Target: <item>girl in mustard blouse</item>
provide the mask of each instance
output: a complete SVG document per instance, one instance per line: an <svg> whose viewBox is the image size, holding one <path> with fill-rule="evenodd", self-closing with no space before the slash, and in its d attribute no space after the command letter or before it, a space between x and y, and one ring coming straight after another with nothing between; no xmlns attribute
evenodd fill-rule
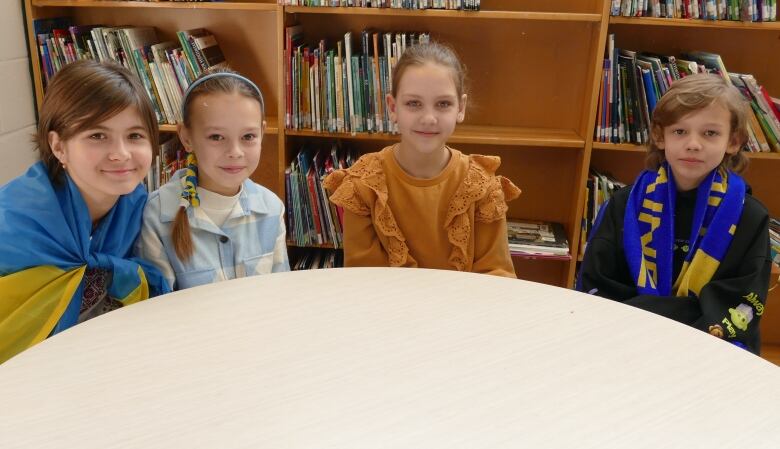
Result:
<svg viewBox="0 0 780 449"><path fill-rule="evenodd" d="M506 220L507 201L517 197L520 191L511 181L495 174L501 160L494 156L467 155L445 145L456 125L464 120L467 96L464 85L464 68L455 53L444 45L433 42L407 48L392 72L392 92L386 98L391 119L397 126L402 141L377 152L364 155L352 167L332 173L325 180L325 186L331 192L330 201L344 208L344 238L345 266L372 266L417 267L477 272L516 278L508 247Z"/></svg>

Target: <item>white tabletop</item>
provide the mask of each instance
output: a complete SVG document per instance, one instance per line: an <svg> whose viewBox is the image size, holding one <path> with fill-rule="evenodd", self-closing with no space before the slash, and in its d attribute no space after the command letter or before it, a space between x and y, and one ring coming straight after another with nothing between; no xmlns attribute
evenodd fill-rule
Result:
<svg viewBox="0 0 780 449"><path fill-rule="evenodd" d="M275 274L210 285L171 294L101 316L54 337L0 365L0 448L52 448L413 448L780 448L780 369L750 353L701 332L621 304L549 286L482 275L430 270L392 269L338 269Z"/></svg>

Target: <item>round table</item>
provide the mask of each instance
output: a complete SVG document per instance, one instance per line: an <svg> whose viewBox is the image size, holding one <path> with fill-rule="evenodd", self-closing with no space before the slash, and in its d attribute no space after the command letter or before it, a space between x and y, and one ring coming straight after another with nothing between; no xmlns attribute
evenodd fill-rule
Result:
<svg viewBox="0 0 780 449"><path fill-rule="evenodd" d="M709 448L713 447L780 448L780 369L737 347L686 326L622 304L546 285L477 274L417 269L355 268L283 273L224 282L173 293L98 317L41 343L0 366L0 446L4 448L346 448Z"/></svg>

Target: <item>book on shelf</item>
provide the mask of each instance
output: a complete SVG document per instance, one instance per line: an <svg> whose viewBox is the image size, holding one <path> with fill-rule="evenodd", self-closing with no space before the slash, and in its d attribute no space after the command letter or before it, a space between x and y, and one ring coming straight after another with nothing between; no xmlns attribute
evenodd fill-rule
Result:
<svg viewBox="0 0 780 449"><path fill-rule="evenodd" d="M343 246L343 210L329 201L327 192L322 185L323 178L337 169L349 168L356 159L356 153L335 143L333 145L315 148L308 146L301 148L285 172L287 220L287 237L291 244L302 247L327 245L339 248Z"/></svg>
<svg viewBox="0 0 780 449"><path fill-rule="evenodd" d="M278 0L278 5L291 6L322 7L347 7L380 8L409 9L417 10L434 9L480 11L481 0Z"/></svg>
<svg viewBox="0 0 780 449"><path fill-rule="evenodd" d="M285 118L285 126L289 129L304 129L326 133L396 133L395 126L391 123L385 99L392 85L391 77L392 69L406 47L430 41L427 33L385 33L367 29L358 34L348 32L332 46L324 39L312 44L306 43L301 25L292 25L285 29L284 65L287 112Z"/></svg>
<svg viewBox="0 0 780 449"><path fill-rule="evenodd" d="M183 146L175 134L166 134L161 141L159 150L154 156L152 162L152 166L147 176L144 181L144 184L150 193L158 189L170 180L172 176L176 171L185 167L186 163L186 153Z"/></svg>
<svg viewBox="0 0 780 449"><path fill-rule="evenodd" d="M780 265L780 221L776 218L770 218L770 227L769 231L770 235L770 242L771 256L772 260L775 264Z"/></svg>
<svg viewBox="0 0 780 449"><path fill-rule="evenodd" d="M596 220L603 208L615 192L626 185L609 174L600 172L592 169L586 182L586 192L584 202L584 211L581 223L579 248L580 248L579 254L584 254L588 238L591 233Z"/></svg>
<svg viewBox="0 0 780 449"><path fill-rule="evenodd" d="M45 88L52 76L69 63L83 59L114 62L125 67L138 77L152 104L158 123L176 124L181 121L181 107L183 94L195 78L203 71L212 67L225 65L226 61L214 35L203 29L197 29L177 32L178 42L160 40L155 29L151 27L131 27L127 26L111 27L99 25L73 25L70 17L58 17L47 19L37 19L33 21Z"/></svg>
<svg viewBox="0 0 780 449"><path fill-rule="evenodd" d="M671 18L713 20L748 21L757 22L777 20L777 0L612 0L610 12L612 16Z"/></svg>
<svg viewBox="0 0 780 449"><path fill-rule="evenodd" d="M293 271L315 269L340 268L344 266L344 256L342 250L332 249L322 249L306 248L295 251L291 258L291 268Z"/></svg>
<svg viewBox="0 0 780 449"><path fill-rule="evenodd" d="M751 74L730 74L719 54L700 51L691 51L678 57L616 48L614 34L609 34L603 65L594 138L595 141L607 143L631 143L641 145L649 144L652 113L657 103L676 80L695 73L711 73L719 75L739 90L750 104L748 131L748 141L743 149L752 152L780 151L780 114L774 100Z"/></svg>
<svg viewBox="0 0 780 449"><path fill-rule="evenodd" d="M570 259L570 249L563 226L559 223L552 222L521 220L511 220L507 222L508 237L510 253L515 256L532 256L542 258L561 258Z"/></svg>

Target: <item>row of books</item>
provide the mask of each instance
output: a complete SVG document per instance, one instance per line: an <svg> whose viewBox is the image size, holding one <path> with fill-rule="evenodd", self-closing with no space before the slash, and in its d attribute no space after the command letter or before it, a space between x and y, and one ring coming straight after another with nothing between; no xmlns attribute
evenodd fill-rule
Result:
<svg viewBox="0 0 780 449"><path fill-rule="evenodd" d="M571 260L570 249L564 228L560 223L539 221L525 221L509 220L507 224L509 248L512 256L560 260Z"/></svg>
<svg viewBox="0 0 780 449"><path fill-rule="evenodd" d="M319 132L357 132L382 133L395 132L395 126L391 123L385 98L391 91L392 82L391 77L393 68L406 47L430 41L429 35L424 33L383 33L364 30L359 36L361 51L353 47L353 32L347 32L342 40L335 42L335 48L323 39L313 46L305 44L302 25L287 27L285 33L286 111L285 124L288 129L309 129Z"/></svg>
<svg viewBox="0 0 780 449"><path fill-rule="evenodd" d="M777 0L612 0L611 7L611 16L629 16L675 18L714 20L752 21L756 22L777 20Z"/></svg>
<svg viewBox="0 0 780 449"><path fill-rule="evenodd" d="M780 266L780 221L776 218L771 218L770 221L770 230L769 228L770 238L771 256L774 263Z"/></svg>
<svg viewBox="0 0 780 449"><path fill-rule="evenodd" d="M344 256L342 250L330 249L307 249L296 253L291 259L291 269L295 271L300 270L335 268L340 268L344 266Z"/></svg>
<svg viewBox="0 0 780 449"><path fill-rule="evenodd" d="M614 34L608 36L606 55L604 60L598 107L598 113L594 139L600 142L645 144L649 142L652 113L658 101L675 80L694 73L716 73L738 88L750 104L749 138L745 150L757 152L780 151L780 100L771 97L752 75L746 74L729 73L719 55L712 53L697 51L688 52L679 57L616 48Z"/></svg>
<svg viewBox="0 0 780 449"><path fill-rule="evenodd" d="M290 244L303 247L307 246L330 245L340 249L343 245L343 210L329 201L328 194L321 183L324 177L335 170L349 167L356 159L356 153L335 143L328 147L314 147L306 146L302 147L285 172L287 220L287 237Z"/></svg>
<svg viewBox="0 0 780 449"><path fill-rule="evenodd" d="M155 155L153 159L153 164L144 182L147 189L150 193L156 190L169 181L173 174L178 170L185 167L186 163L186 153L178 137L174 134L167 134L167 139L161 142L159 150Z"/></svg>
<svg viewBox="0 0 780 449"><path fill-rule="evenodd" d="M413 9L419 10L428 9L467 10L480 10L481 0L278 0L278 5L291 6L328 7L353 7L376 8Z"/></svg>
<svg viewBox="0 0 780 449"><path fill-rule="evenodd" d="M210 67L224 65L225 59L215 37L205 29L195 29L177 32L178 42L170 41L161 42L154 28L121 26L115 27L96 25L73 25L69 17L48 18L33 21L41 62L46 84L65 64L84 59L115 62L125 67L138 76L152 103L159 123L175 124L181 120L181 106L183 94L194 79Z"/></svg>
<svg viewBox="0 0 780 449"><path fill-rule="evenodd" d="M612 196L615 192L626 185L607 173L604 173L591 169L586 185L586 193L584 203L584 211L581 225L580 242L580 254L584 254L585 249L588 237L602 208Z"/></svg>

